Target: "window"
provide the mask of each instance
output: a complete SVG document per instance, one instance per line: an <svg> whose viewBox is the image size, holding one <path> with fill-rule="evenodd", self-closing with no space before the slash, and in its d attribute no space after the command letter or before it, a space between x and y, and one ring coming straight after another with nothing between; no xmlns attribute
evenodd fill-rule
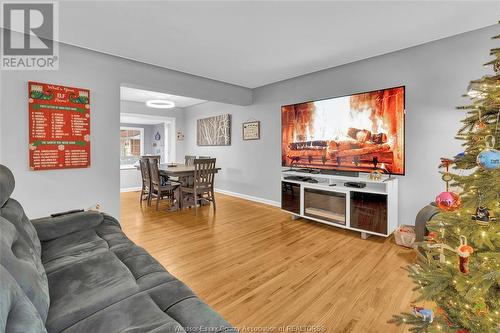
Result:
<svg viewBox="0 0 500 333"><path fill-rule="evenodd" d="M120 168L132 168L136 166L140 158L143 154L144 146L144 128L122 127L120 129Z"/></svg>

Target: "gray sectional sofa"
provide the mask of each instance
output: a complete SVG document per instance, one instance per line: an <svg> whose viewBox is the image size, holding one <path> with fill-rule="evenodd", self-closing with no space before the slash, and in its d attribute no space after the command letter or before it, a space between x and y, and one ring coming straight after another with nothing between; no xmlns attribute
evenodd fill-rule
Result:
<svg viewBox="0 0 500 333"><path fill-rule="evenodd" d="M79 332L105 333L122 332L132 333L147 332L237 332L230 325L195 295L186 285L167 272L161 265L142 248L137 246L123 233L117 220L107 215L90 211L29 221L20 203L10 197L14 189L14 178L8 167L0 166L0 331L11 333L62 332L68 333Z"/></svg>

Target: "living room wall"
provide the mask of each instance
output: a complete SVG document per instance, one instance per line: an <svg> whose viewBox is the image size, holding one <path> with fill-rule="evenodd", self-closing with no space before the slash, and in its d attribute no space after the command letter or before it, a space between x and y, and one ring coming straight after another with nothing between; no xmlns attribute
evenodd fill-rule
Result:
<svg viewBox="0 0 500 333"><path fill-rule="evenodd" d="M252 105L242 107L219 103L206 103L187 108L185 151L199 155L209 155L217 158L219 166L223 168L216 178L216 187L220 190L231 192L266 202L277 204L280 199L280 173L281 169L280 144L280 106L295 103L402 85L406 85L406 176L400 177L399 206L399 224L412 224L419 209L433 200L438 193L445 188L438 172L439 157L451 157L462 151L459 143L454 137L464 113L454 107L468 102L460 96L465 93L470 80L480 77L488 71L480 65L489 60L489 50L495 46L490 37L499 33L497 25L384 55L306 75L262 87L254 90L254 101ZM196 119L230 112L232 116L232 144L226 147L197 147L196 142ZM250 120L261 120L261 139L256 141L242 141L241 123Z"/></svg>
<svg viewBox="0 0 500 333"><path fill-rule="evenodd" d="M120 191L119 164L120 85L124 84L128 86L203 99L216 100L220 102L247 105L252 102L252 90L220 82L104 54L72 46L61 44L59 48L59 70L51 71L0 71L0 163L7 165L14 172L16 179L16 188L13 196L22 203L29 217L33 218L42 216L55 212L78 208L86 208L96 203L100 203L105 211L115 216L119 216L119 195ZM28 167L28 96L27 85L28 81L34 81L86 88L91 90L91 167L83 169L68 169L45 171L30 171Z"/></svg>

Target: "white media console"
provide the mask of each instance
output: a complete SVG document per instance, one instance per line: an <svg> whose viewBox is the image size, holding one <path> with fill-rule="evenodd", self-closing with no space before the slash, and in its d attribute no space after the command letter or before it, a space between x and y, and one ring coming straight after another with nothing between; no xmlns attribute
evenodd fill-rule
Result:
<svg viewBox="0 0 500 333"><path fill-rule="evenodd" d="M361 237L366 238L370 235L375 235L387 237L398 227L398 179L385 176L379 181L369 179L367 175L362 175L354 177L324 174L314 174L297 171L288 171L284 169L282 173L282 191L281 208L292 214L292 218L301 217L334 226L361 232ZM311 177L318 183L314 183L298 180L286 179L291 176ZM367 185L363 188L350 187L343 185L347 182L361 182Z"/></svg>

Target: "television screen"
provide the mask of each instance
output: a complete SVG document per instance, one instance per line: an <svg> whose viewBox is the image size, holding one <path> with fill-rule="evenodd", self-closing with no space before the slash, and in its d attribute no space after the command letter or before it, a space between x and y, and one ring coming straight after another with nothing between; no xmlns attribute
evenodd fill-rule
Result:
<svg viewBox="0 0 500 333"><path fill-rule="evenodd" d="M386 89L327 99L284 106L281 109L282 131L282 166L349 171L368 172L379 170L384 173L403 175L405 170L404 147L405 87L400 87Z"/></svg>

